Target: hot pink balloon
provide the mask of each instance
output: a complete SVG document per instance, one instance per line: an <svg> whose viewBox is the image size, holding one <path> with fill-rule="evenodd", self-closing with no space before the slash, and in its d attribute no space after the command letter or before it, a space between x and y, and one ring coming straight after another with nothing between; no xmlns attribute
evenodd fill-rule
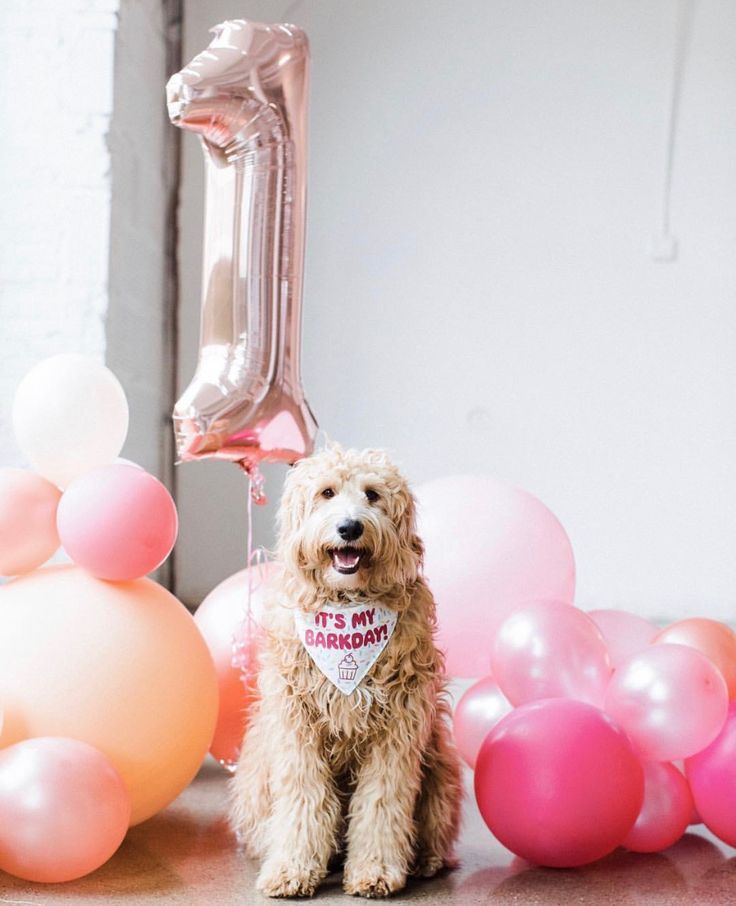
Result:
<svg viewBox="0 0 736 906"><path fill-rule="evenodd" d="M659 630L656 626L638 615L622 610L609 609L592 610L588 614L598 627L602 634L607 646L612 667L616 669L626 660L633 655L647 648Z"/></svg>
<svg viewBox="0 0 736 906"><path fill-rule="evenodd" d="M219 704L218 719L210 749L211 754L226 767L232 768L237 762L247 724L247 710L255 699L256 691L252 679L247 689L241 668L234 663L235 644L244 633L251 633L250 637L243 640L248 647L246 655L256 661L259 641L257 633L269 580L277 570L276 564L267 563L260 566L242 570L222 582L209 593L197 610L194 618L206 642L215 663L219 690ZM250 604L253 623L250 627L246 618L249 579L252 583Z"/></svg>
<svg viewBox="0 0 736 906"><path fill-rule="evenodd" d="M664 762L646 762L644 766L645 788L643 805L634 825L621 844L633 852L650 853L665 849L677 842L685 832L693 814L693 800L687 781L683 775L674 765Z"/></svg>
<svg viewBox="0 0 736 906"><path fill-rule="evenodd" d="M121 777L99 750L84 742L60 737L39 737L14 744L0 751L0 869L28 881L51 883L69 881L92 872L110 858L120 845L127 831L131 810L130 798Z"/></svg>
<svg viewBox="0 0 736 906"><path fill-rule="evenodd" d="M425 574L437 601L439 645L446 651L448 674L474 678L488 673L488 653L498 625L511 611L529 600L545 598L573 601L575 585L575 565L570 541L558 520L542 502L530 494L487 477L454 476L432 480L416 489L419 533L425 544Z"/></svg>
<svg viewBox="0 0 736 906"><path fill-rule="evenodd" d="M61 492L57 487L36 473L19 469L0 469L0 576L14 576L31 571L49 559L59 546L59 538L56 526L56 514Z"/></svg>
<svg viewBox="0 0 736 906"><path fill-rule="evenodd" d="M99 578L119 581L140 578L157 568L169 555L176 539L178 522L176 508L170 494L161 482L142 469L132 466L113 464L87 472L73 482L65 491L58 508L57 524L63 547L74 562Z"/></svg>
<svg viewBox="0 0 736 906"><path fill-rule="evenodd" d="M717 738L706 748L686 761L685 768L698 816L713 833L730 846L736 846L736 702L731 704L726 722Z"/></svg>
<svg viewBox="0 0 736 906"><path fill-rule="evenodd" d="M490 731L512 708L492 677L488 676L480 680L468 688L458 702L453 715L453 729L455 742L462 757L470 767L474 768L478 752L483 741Z"/></svg>
<svg viewBox="0 0 736 906"><path fill-rule="evenodd" d="M501 624L492 648L491 662L492 672L504 694L512 704L517 705L543 698L567 697L602 705L611 672L606 646L600 631L587 614L568 604L555 601L540 601L515 611Z"/></svg>
<svg viewBox="0 0 736 906"><path fill-rule="evenodd" d="M553 867L574 867L594 861L615 850L633 826L644 800L644 778L642 766L626 736L602 711L586 703L567 699L549 699L520 706L504 718L488 735L479 752L475 772L475 791L479 807L486 824L503 845L530 862Z"/></svg>
<svg viewBox="0 0 736 906"><path fill-rule="evenodd" d="M653 646L629 659L615 672L607 691L605 705L607 711L627 733L643 758L655 761L668 761L692 756L711 743L722 729L728 710L728 691L722 675L712 662L697 650L683 645L667 644Z"/></svg>

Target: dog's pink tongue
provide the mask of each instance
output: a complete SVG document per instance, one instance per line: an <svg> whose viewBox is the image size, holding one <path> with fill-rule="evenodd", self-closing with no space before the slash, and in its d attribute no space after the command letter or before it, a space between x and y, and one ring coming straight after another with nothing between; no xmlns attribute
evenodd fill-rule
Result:
<svg viewBox="0 0 736 906"><path fill-rule="evenodd" d="M345 568L352 568L357 565L360 555L356 552L349 550L335 550L335 559L337 566Z"/></svg>

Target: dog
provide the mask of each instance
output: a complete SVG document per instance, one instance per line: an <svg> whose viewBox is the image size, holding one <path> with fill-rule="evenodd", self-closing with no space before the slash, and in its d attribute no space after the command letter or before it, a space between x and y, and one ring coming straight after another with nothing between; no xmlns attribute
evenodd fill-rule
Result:
<svg viewBox="0 0 736 906"><path fill-rule="evenodd" d="M250 853L264 860L255 886L269 897L311 897L336 860L342 858L345 893L380 898L404 888L409 873L428 878L454 865L454 846L459 830L462 794L460 762L451 737L443 655L434 645L435 603L422 574L423 546L416 533L415 502L404 479L382 450L354 451L332 445L292 467L286 479L278 517L277 559L282 567L263 617L265 636L260 657L259 697L251 714L231 788L231 823Z"/></svg>

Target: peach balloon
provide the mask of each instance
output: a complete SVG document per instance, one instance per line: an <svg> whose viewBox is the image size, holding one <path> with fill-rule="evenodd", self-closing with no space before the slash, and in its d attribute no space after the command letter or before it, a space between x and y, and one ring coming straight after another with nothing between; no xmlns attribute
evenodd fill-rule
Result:
<svg viewBox="0 0 736 906"><path fill-rule="evenodd" d="M118 584L99 580L74 565L47 567L17 579L0 588L0 697L5 713L0 748L35 736L66 736L86 741L100 750L121 774L131 794L133 825L143 821L171 802L194 777L209 747L217 715L217 681L210 653L190 614L173 595L148 578Z"/></svg>
<svg viewBox="0 0 736 906"><path fill-rule="evenodd" d="M690 618L675 623L660 631L653 640L653 644L673 643L685 645L696 649L708 657L722 673L727 685L730 700L736 698L736 634L725 624L715 620L706 618Z"/></svg>
<svg viewBox="0 0 736 906"><path fill-rule="evenodd" d="M6 468L0 470L0 576L12 576L29 572L47 561L57 549L60 543L56 525L56 515L61 492L57 487L36 473L20 469Z"/></svg>
<svg viewBox="0 0 736 906"><path fill-rule="evenodd" d="M219 712L210 752L225 767L232 768L237 761L246 727L247 709L256 697L253 684L247 689L239 666L234 665L234 644L245 631L249 575L253 575L250 605L256 631L259 623L269 578L278 570L274 563L266 563L260 566L242 570L224 580L209 593L197 610L194 618L208 646L214 662L218 680L219 694ZM255 633L252 638L244 640L248 648L247 655L255 659L257 655L258 639Z"/></svg>
<svg viewBox="0 0 736 906"><path fill-rule="evenodd" d="M24 741L0 750L0 868L10 874L33 882L56 883L76 879L93 871L109 859L120 845L127 831L131 810L129 794L121 777L99 750L77 739L43 737Z"/></svg>

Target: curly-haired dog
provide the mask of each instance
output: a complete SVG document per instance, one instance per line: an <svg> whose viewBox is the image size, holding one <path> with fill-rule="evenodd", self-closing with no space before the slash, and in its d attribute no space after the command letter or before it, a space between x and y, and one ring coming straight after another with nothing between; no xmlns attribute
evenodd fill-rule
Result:
<svg viewBox="0 0 736 906"><path fill-rule="evenodd" d="M253 854L264 858L256 886L268 896L311 896L326 875L331 859L345 850L344 888L347 893L380 898L402 889L410 872L427 878L452 862L462 800L459 759L450 738L443 658L434 645L435 603L421 573L423 546L416 534L414 501L404 479L382 451L346 451L334 445L293 467L287 478L280 508L278 554L283 569L265 617L267 639L261 656L260 699L253 712L232 788L231 822ZM336 686L310 655L298 632L299 621L331 618L333 626L342 626L351 606L372 605L396 624L382 651L350 695ZM339 634L319 633L327 647L336 647ZM374 637L366 631L360 638L339 638L348 646ZM352 667L340 677L356 675Z"/></svg>

